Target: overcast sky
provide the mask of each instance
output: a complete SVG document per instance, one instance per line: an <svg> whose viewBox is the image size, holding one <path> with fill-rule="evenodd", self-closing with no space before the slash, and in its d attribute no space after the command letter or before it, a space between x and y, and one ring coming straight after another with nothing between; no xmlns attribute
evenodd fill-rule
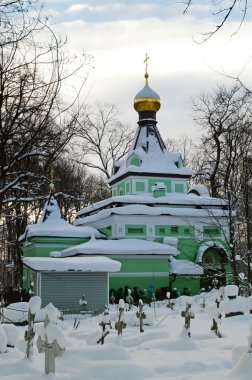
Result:
<svg viewBox="0 0 252 380"><path fill-rule="evenodd" d="M161 96L161 108L158 114L159 128L163 138L177 138L183 135L195 137L201 132L193 125L192 99L202 93L211 92L217 85L228 81L220 72L236 77L243 68L242 79L252 88L251 64L252 48L251 40L252 32L251 10L238 33L231 38L239 23L241 14L237 9L232 18L218 35L204 44L195 43L193 39L200 40L202 33L210 31L217 21L211 17L210 0L195 0L185 16L183 15L184 5L175 0L120 0L116 1L96 0L85 1L62 0L45 0L45 12L51 15L54 28L62 34L68 36L69 45L68 49L78 54L83 51L94 56L94 68L90 72L84 93L89 103L96 101L115 103L121 108L121 121L136 125L137 115L132 106L134 97L144 85L144 58L146 51L149 56L149 85Z"/></svg>

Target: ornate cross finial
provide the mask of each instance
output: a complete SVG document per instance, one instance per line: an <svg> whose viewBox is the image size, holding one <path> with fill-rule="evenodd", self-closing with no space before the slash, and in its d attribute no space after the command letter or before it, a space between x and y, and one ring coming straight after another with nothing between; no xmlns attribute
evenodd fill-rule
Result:
<svg viewBox="0 0 252 380"><path fill-rule="evenodd" d="M148 83L148 77L149 77L147 69L148 69L148 63L149 57L147 53L146 52L144 61L145 65L145 84L147 87Z"/></svg>

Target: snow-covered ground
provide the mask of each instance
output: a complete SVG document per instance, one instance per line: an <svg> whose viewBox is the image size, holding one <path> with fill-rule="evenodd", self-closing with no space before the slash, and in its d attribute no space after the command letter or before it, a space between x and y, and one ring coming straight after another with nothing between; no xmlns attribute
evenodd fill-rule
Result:
<svg viewBox="0 0 252 380"><path fill-rule="evenodd" d="M212 292L193 297L187 297L183 296L175 300L176 304L172 310L166 306L166 301L155 303L155 307L144 306L144 311L147 317L144 323L144 332L140 333L139 325L136 316L137 307L130 311L125 311L124 315L127 326L123 331L122 336L118 338L115 323L118 317L117 305L111 305L109 309L109 318L113 327L105 338L104 346L96 342L101 336L102 327L98 325L102 320L102 315L93 317L87 316L76 319L80 322L77 329L74 328L75 316L70 316L62 321L58 319L57 326L64 332L66 344L66 350L63 356L56 358L56 374L44 375L44 353L38 353L36 342L38 338L36 333L34 340L34 353L29 359L25 358L25 353L16 347L21 346L26 326L18 327L20 340L14 348L8 346L6 352L0 354L0 378L4 380L35 380L39 379L88 380L109 380L113 379L128 380L195 380L199 379L210 380L251 380L252 368L252 353L248 352L248 338L251 334L252 315L247 307L245 314L226 318L223 311L221 321L218 327L223 337L219 338L211 331L212 317L216 310L215 300L218 296L217 291ZM191 304L196 317L191 320L191 338L183 328L184 318L180 315L189 300ZM34 327L38 331L43 326L43 322L37 322ZM0 341L1 339L1 328L10 329L10 325L2 324L0 328ZM202 307L205 299L206 308Z"/></svg>

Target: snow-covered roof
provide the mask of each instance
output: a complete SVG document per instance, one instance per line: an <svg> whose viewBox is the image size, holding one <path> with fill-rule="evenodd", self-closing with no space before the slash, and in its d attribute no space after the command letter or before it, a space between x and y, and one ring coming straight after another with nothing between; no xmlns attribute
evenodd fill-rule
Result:
<svg viewBox="0 0 252 380"><path fill-rule="evenodd" d="M88 223L92 223L99 220L107 218L114 214L119 215L149 215L153 216L166 215L184 217L202 217L206 218L217 217L227 217L229 212L221 209L208 210L206 209L187 208L185 207L180 208L168 207L154 207L142 205L128 205L124 206L106 209L99 211L95 214L81 218L79 218L75 221L75 225L80 225Z"/></svg>
<svg viewBox="0 0 252 380"><path fill-rule="evenodd" d="M131 239L109 240L101 240L91 239L90 241L68 248L62 251L56 251L49 253L53 257L66 257L78 255L83 254L95 254L114 255L118 256L123 255L172 255L177 256L177 248L169 245L140 239Z"/></svg>
<svg viewBox="0 0 252 380"><path fill-rule="evenodd" d="M52 220L49 217L45 222L31 225L28 225L24 234L19 237L19 241L26 239L24 238L49 236L52 237L93 237L91 236L99 237L103 236L99 231L92 227L77 227L68 223L64 219Z"/></svg>
<svg viewBox="0 0 252 380"><path fill-rule="evenodd" d="M201 184L196 184L190 188L189 193L190 193L200 196L204 196L208 197L210 196L209 191L207 187Z"/></svg>
<svg viewBox="0 0 252 380"><path fill-rule="evenodd" d="M62 219L58 204L55 198L51 196L47 201L38 224L31 224L27 226L24 234L19 237L19 241L32 237L42 237L46 236L55 237L94 237L101 237L103 236L99 231L92 227L77 227L67 222L66 220Z"/></svg>
<svg viewBox="0 0 252 380"><path fill-rule="evenodd" d="M180 274L187 275L185 274L192 275L199 275L204 273L202 272L204 272L202 267L188 260L178 260L170 257L169 262L170 267L169 272L172 273Z"/></svg>
<svg viewBox="0 0 252 380"><path fill-rule="evenodd" d="M215 198L203 196L196 196L188 194L176 193L168 193L164 196L155 198L152 193L146 193L148 194L128 195L114 196L98 202L92 205L82 209L77 213L77 218L83 214L90 213L97 210L111 206L118 203L125 204L134 204L134 207L137 207L141 205L158 205L156 206L163 205L172 206L174 205L196 207L200 206L203 209L209 207L209 206L214 207L226 206L227 204L225 200L219 198ZM79 224L77 219L75 225Z"/></svg>
<svg viewBox="0 0 252 380"><path fill-rule="evenodd" d="M27 257L23 258L23 264L32 269L36 271L47 271L66 272L70 271L97 272L118 272L121 268L121 263L118 262L107 257L94 256L94 257L69 257L64 258L44 257Z"/></svg>
<svg viewBox="0 0 252 380"><path fill-rule="evenodd" d="M112 175L108 181L110 183L129 172L129 173L144 174L142 173L162 174L178 176L184 176L189 177L193 174L192 170L183 166L179 167L175 164L178 160L178 154L165 150L157 149L153 147L153 149L146 152L142 149L138 148L134 150L130 150L126 158L120 160L116 162L115 166L119 168L116 174ZM129 165L127 167L127 160L133 153L137 155L141 158L141 166ZM148 139L149 145L151 142L150 140L155 138L150 135Z"/></svg>

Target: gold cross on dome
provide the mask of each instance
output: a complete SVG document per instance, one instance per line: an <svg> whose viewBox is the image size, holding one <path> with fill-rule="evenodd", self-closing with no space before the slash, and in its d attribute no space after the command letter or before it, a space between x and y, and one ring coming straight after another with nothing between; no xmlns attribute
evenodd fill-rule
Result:
<svg viewBox="0 0 252 380"><path fill-rule="evenodd" d="M148 63L149 57L146 52L144 61L145 65L145 86L148 86L148 78L149 76L147 71L148 67Z"/></svg>
<svg viewBox="0 0 252 380"><path fill-rule="evenodd" d="M145 73L147 73L148 65L149 56L148 56L146 52L144 61L145 65Z"/></svg>

